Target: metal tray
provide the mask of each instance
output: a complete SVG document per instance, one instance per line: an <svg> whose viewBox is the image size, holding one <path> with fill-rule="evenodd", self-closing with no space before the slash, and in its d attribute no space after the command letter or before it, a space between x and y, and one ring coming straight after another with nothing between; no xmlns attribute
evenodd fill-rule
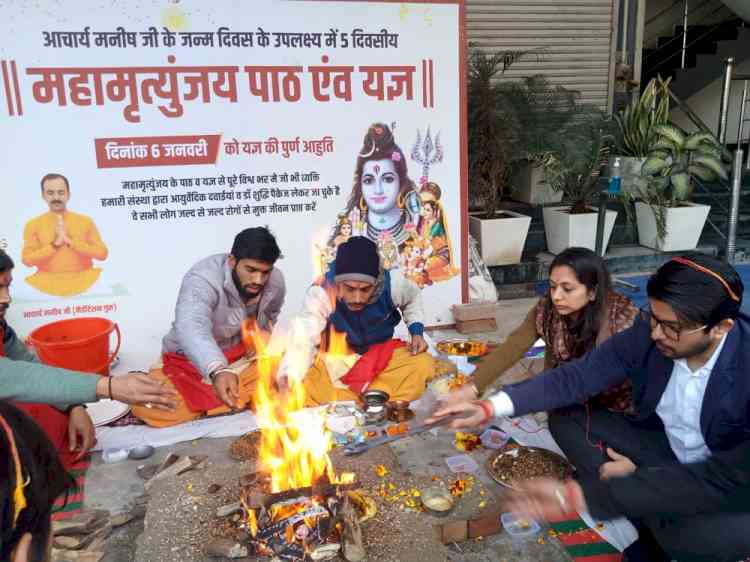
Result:
<svg viewBox="0 0 750 562"><path fill-rule="evenodd" d="M544 475L546 476L558 478L563 480L569 478L573 473L575 469L572 464L559 454L542 448L526 446L518 446L510 448L506 446L488 459L486 466L489 474L498 484L511 489L517 489L499 474L496 464L496 460L500 457L513 454L512 450L518 450L521 455L521 451L538 455L551 460L557 465L556 474Z"/></svg>

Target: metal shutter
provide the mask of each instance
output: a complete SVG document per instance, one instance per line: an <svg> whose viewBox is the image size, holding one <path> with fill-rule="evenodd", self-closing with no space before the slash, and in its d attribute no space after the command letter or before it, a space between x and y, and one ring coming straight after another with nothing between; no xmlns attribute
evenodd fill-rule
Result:
<svg viewBox="0 0 750 562"><path fill-rule="evenodd" d="M544 74L552 83L580 91L582 102L595 104L604 109L611 107L613 76L613 47L617 0L466 0L466 24L468 41L487 51L515 50L545 47L546 51L539 61L532 57L515 64L503 75L503 79L514 79L535 74Z"/></svg>

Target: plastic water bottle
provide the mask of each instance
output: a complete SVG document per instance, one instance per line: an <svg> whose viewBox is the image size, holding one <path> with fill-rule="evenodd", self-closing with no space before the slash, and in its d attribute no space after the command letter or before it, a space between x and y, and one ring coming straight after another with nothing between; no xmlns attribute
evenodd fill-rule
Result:
<svg viewBox="0 0 750 562"><path fill-rule="evenodd" d="M622 166L620 157L615 157L614 161L611 167L610 178L608 186L608 193L613 194L618 194L621 190L621 170Z"/></svg>

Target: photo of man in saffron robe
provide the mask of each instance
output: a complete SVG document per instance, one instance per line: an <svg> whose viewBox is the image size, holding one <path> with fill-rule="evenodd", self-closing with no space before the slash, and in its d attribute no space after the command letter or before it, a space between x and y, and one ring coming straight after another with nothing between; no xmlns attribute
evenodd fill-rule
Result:
<svg viewBox="0 0 750 562"><path fill-rule="evenodd" d="M49 207L49 211L28 221L24 229L24 241L22 253L22 262L29 267L36 267L37 271L25 279L28 284L45 294L57 296L71 296L81 294L87 290L98 280L102 270L93 266L93 260L104 261L108 256L108 250L102 239L96 226L91 218L68 210L67 205L70 198L70 186L67 178L61 174L51 173L44 176L41 181L42 197Z"/></svg>

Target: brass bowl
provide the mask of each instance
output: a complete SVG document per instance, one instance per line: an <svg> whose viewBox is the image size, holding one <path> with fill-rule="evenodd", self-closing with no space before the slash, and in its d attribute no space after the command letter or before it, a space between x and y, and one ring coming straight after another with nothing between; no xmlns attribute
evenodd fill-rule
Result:
<svg viewBox="0 0 750 562"><path fill-rule="evenodd" d="M391 401L386 404L388 408L388 420L399 423L409 421L414 418L415 414L409 407L410 403L404 400L399 400L395 401Z"/></svg>
<svg viewBox="0 0 750 562"><path fill-rule="evenodd" d="M455 355L471 357L479 357L485 355L488 351L488 347L486 343L478 340L465 340L451 339L439 342L436 347L439 352L445 355Z"/></svg>

